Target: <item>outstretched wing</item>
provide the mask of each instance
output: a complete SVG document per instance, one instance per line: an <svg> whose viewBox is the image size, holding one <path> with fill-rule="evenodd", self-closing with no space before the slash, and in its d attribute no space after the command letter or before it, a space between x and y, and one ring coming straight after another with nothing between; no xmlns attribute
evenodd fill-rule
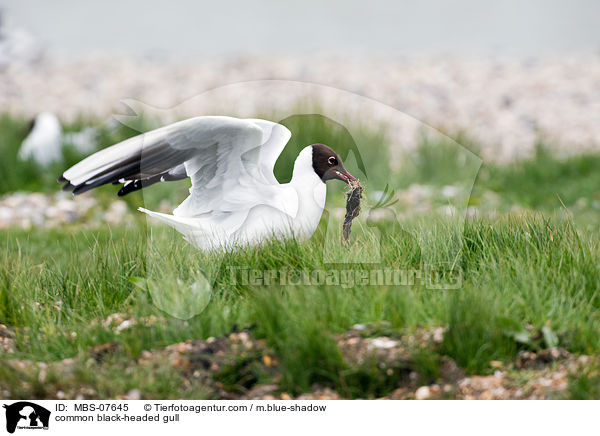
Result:
<svg viewBox="0 0 600 436"><path fill-rule="evenodd" d="M291 132L283 125L270 121L259 119L247 119L260 127L263 134L259 160L261 171L264 177L273 183L278 183L273 172L274 167L277 160L291 137Z"/></svg>
<svg viewBox="0 0 600 436"><path fill-rule="evenodd" d="M95 153L64 172L59 180L67 182L64 188L78 194L108 183L125 183L118 195L123 195L159 181L178 180L189 176L192 180L191 196L174 211L176 215L194 216L215 210L232 211L250 207L254 204L270 204L295 216L297 208L293 201L287 201L288 206L281 206L281 201L284 197L282 187L277 184L272 171L275 161L291 135L288 129L278 124L262 120L246 120L220 116L204 116L181 121L134 137Z"/></svg>

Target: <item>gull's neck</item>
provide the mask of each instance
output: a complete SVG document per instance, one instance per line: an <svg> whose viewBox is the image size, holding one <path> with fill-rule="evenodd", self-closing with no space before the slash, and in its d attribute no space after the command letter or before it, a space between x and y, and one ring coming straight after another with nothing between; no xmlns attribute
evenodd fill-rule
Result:
<svg viewBox="0 0 600 436"><path fill-rule="evenodd" d="M292 179L289 184L296 190L298 197L298 214L294 221L294 229L296 236L303 238L308 238L313 234L317 227L321 217L325 205L326 197L326 185L316 173L313 168L312 146L308 146L302 150L295 161Z"/></svg>
<svg viewBox="0 0 600 436"><path fill-rule="evenodd" d="M307 188L314 188L321 185L325 186L325 184L315 172L313 166L313 151L312 146L306 146L299 154L295 161L294 165L292 178L290 184L296 187L300 187L304 186Z"/></svg>

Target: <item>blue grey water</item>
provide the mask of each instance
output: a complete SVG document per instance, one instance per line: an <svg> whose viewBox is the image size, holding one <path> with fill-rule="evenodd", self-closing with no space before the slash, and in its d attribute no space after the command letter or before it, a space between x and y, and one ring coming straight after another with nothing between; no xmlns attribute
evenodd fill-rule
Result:
<svg viewBox="0 0 600 436"><path fill-rule="evenodd" d="M0 9L9 21L28 30L52 53L75 55L91 52L112 52L184 56L293 53L332 52L360 52L396 54L417 54L442 53L468 55L493 54L497 53L525 55L600 50L600 0L513 0L499 1L465 0L450 1L442 0L363 1L359 0L305 0L301 2L260 0L252 2L242 0L210 1L105 0L98 2L71 0L0 0Z"/></svg>

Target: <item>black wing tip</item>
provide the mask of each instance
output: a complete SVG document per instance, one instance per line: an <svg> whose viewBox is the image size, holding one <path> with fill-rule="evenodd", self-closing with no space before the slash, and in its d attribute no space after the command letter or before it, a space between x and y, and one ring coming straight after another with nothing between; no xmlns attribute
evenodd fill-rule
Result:
<svg viewBox="0 0 600 436"><path fill-rule="evenodd" d="M128 194L152 185L158 182L171 181L177 181L187 177L187 175L175 174L171 174L168 172L163 172L144 179L126 180L125 183L117 193L120 198ZM113 181L101 178L83 183L78 185L74 185L63 176L59 176L58 180L66 183L62 188L63 191L71 191L75 195L81 194L100 186L110 183L113 185L117 185L121 183L123 179L111 180Z"/></svg>
<svg viewBox="0 0 600 436"><path fill-rule="evenodd" d="M70 191L75 195L81 194L88 191L94 187L93 185L83 183L83 184L78 185L74 185L69 182L67 182L62 188L63 191Z"/></svg>
<svg viewBox="0 0 600 436"><path fill-rule="evenodd" d="M88 184L87 183L83 183L74 187L73 192L74 195L82 194L95 188L99 186L92 183Z"/></svg>
<svg viewBox="0 0 600 436"><path fill-rule="evenodd" d="M73 191L76 187L76 186L71 184L71 183L67 181L67 183L62 187L62 191Z"/></svg>
<svg viewBox="0 0 600 436"><path fill-rule="evenodd" d="M130 181L125 183L122 188L118 191L117 195L120 197L124 196L130 193L141 189L144 187L141 180L133 180L135 181Z"/></svg>
<svg viewBox="0 0 600 436"><path fill-rule="evenodd" d="M79 185L74 185L67 181L67 183L62 187L62 191L71 191L75 195L82 194L93 189L97 187L97 185L84 183ZM118 191L117 196L121 197L138 190L143 188L142 184L140 180L135 180L135 181L127 183Z"/></svg>
<svg viewBox="0 0 600 436"><path fill-rule="evenodd" d="M64 184L61 189L62 191L69 192L69 191L75 194L78 194L75 191L79 186L74 185L62 175L57 178L58 183L64 183Z"/></svg>

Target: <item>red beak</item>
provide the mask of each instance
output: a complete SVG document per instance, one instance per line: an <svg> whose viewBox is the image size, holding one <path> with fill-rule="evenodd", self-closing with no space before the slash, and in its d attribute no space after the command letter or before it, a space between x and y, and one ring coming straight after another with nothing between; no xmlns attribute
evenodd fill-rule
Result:
<svg viewBox="0 0 600 436"><path fill-rule="evenodd" d="M351 181L357 181L357 179L344 169L340 170L342 171L336 170L335 171L335 172L338 178L343 181L349 184L350 184Z"/></svg>

